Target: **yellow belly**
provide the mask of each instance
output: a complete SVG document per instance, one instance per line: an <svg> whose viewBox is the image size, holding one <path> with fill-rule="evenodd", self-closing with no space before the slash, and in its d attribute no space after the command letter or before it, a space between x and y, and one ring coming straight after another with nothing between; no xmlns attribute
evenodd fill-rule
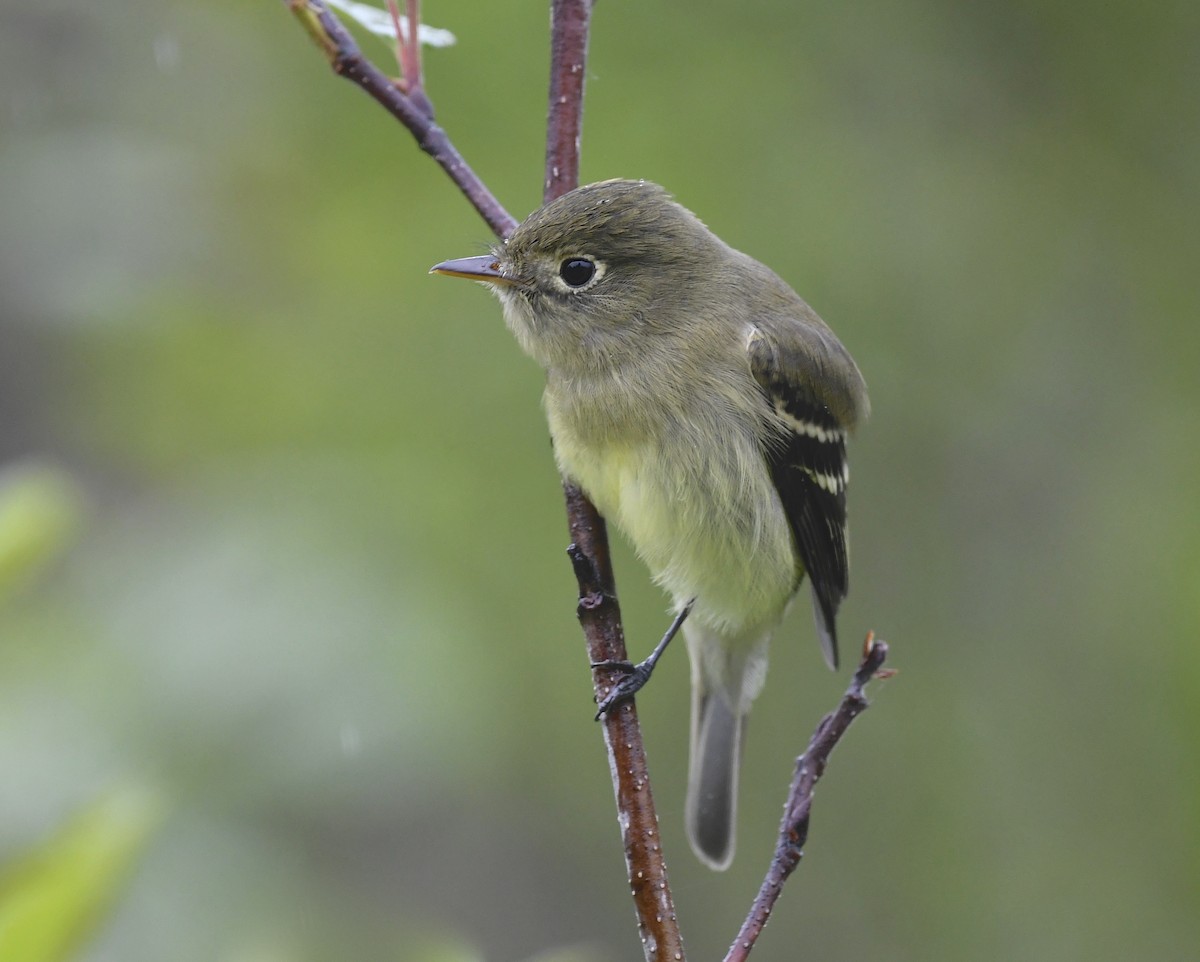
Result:
<svg viewBox="0 0 1200 962"><path fill-rule="evenodd" d="M759 450L752 444L694 444L684 437L666 437L634 444L585 445L552 421L556 454L562 471L581 486L604 515L614 521L647 564L655 580L669 592L678 606L696 598L691 617L729 639L753 640L778 622L795 589L797 571L791 532Z"/></svg>

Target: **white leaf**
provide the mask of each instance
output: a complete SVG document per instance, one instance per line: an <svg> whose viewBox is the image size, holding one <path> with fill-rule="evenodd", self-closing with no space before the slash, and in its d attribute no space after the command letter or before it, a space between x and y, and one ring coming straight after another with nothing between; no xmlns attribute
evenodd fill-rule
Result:
<svg viewBox="0 0 1200 962"><path fill-rule="evenodd" d="M376 35L396 39L395 26L390 14L387 10L352 0L326 0L329 6L341 10L370 32ZM456 38L450 31L421 24L418 29L418 36L421 43L432 47L444 47L452 45L456 42ZM407 26L407 19L401 16L400 21L402 31L406 36Z"/></svg>

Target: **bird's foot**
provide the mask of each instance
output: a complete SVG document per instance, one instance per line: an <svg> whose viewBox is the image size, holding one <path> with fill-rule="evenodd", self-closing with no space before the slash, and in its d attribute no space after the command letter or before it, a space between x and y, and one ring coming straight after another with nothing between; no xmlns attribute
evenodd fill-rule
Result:
<svg viewBox="0 0 1200 962"><path fill-rule="evenodd" d="M597 703L596 721L618 703L633 697L649 681L657 660L649 658L636 665L628 661L615 661L611 660L592 663L592 669L612 669L626 672L625 676L614 684L607 695Z"/></svg>
<svg viewBox="0 0 1200 962"><path fill-rule="evenodd" d="M695 602L695 597L685 604L676 615L664 636L645 660L638 664L620 660L609 660L593 663L592 669L603 668L614 669L627 672L626 676L616 683L605 697L598 702L598 709L595 716L596 721L617 703L630 698L643 688L648 681L659 659L689 614Z"/></svg>

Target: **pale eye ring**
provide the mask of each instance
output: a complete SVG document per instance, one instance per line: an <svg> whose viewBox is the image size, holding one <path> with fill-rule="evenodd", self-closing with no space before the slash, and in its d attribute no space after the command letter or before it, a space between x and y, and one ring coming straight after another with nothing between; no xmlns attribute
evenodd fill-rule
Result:
<svg viewBox="0 0 1200 962"><path fill-rule="evenodd" d="M559 276L568 287L579 288L586 286L595 277L597 269L595 262L588 258L578 257L564 259L559 268Z"/></svg>

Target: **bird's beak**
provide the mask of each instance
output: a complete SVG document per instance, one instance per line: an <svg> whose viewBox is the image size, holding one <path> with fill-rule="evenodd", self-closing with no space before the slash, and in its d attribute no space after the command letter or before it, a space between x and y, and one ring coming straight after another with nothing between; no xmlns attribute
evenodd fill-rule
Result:
<svg viewBox="0 0 1200 962"><path fill-rule="evenodd" d="M479 256L445 261L431 268L429 272L447 276L458 277L495 284L520 286L525 283L521 278L504 273L500 268L500 263L494 255Z"/></svg>

